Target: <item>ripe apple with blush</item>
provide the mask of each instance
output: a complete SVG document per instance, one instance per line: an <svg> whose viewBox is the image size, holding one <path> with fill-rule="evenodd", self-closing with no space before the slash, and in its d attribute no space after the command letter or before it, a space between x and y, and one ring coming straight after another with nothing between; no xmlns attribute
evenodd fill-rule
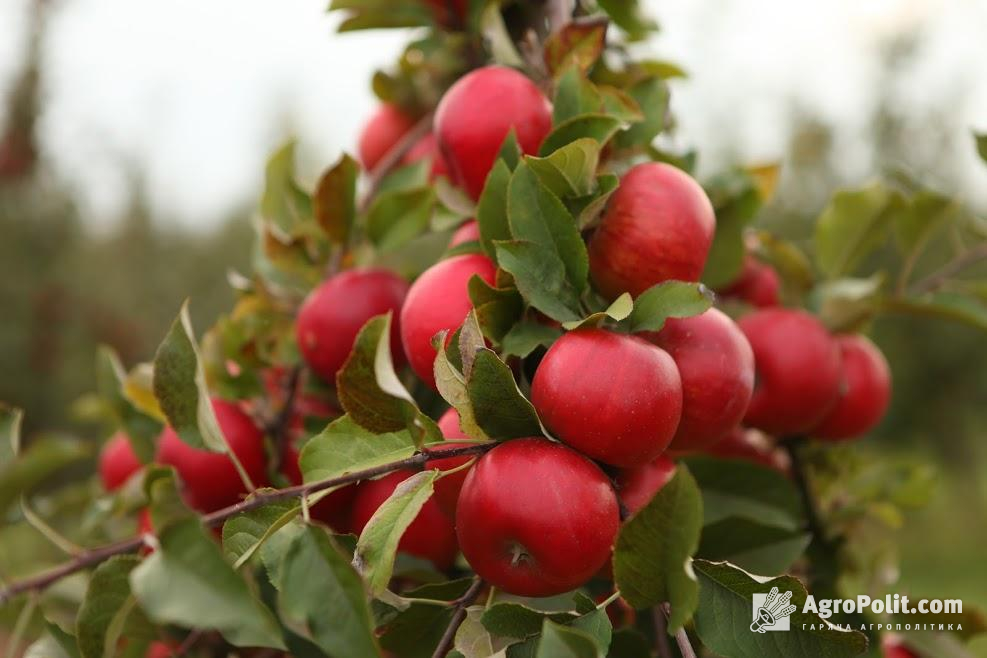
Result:
<svg viewBox="0 0 987 658"><path fill-rule="evenodd" d="M465 75L449 88L437 106L434 122L434 129L440 150L444 157L454 183L461 186L474 200L478 200L503 143L509 132L513 129L519 146L524 154L537 154L539 147L552 128L551 105L538 86L523 74L513 69L499 66L486 66Z"/></svg>
<svg viewBox="0 0 987 658"><path fill-rule="evenodd" d="M464 482L470 469L464 469L442 477L435 482L433 498L450 518L454 518L457 502ZM440 451L467 445L466 443L457 443L454 439L466 439L470 438L461 430L459 415L455 409L449 409L440 417L437 424L446 441L444 444L430 445L429 448L434 451ZM464 465L473 458L468 455L430 460L427 464L428 468L444 471L449 471Z"/></svg>
<svg viewBox="0 0 987 658"><path fill-rule="evenodd" d="M202 512L210 512L236 503L248 492L228 454L194 448L182 441L170 426L165 428L159 439L156 459L158 463L173 466L182 482L184 494L190 506ZM255 486L266 486L268 482L266 470L266 458L263 435L250 418L242 412L237 404L217 398L212 398L212 406L220 428L232 450Z"/></svg>
<svg viewBox="0 0 987 658"><path fill-rule="evenodd" d="M588 246L591 276L598 290L611 301L626 291L635 297L654 285L669 280L698 281L703 271L712 241L716 223L712 204L701 186L686 173L675 167L662 163L644 163L631 168L622 178L619 186L609 200L601 221Z"/></svg>
<svg viewBox="0 0 987 658"><path fill-rule="evenodd" d="M321 284L309 294L299 311L296 323L296 339L303 358L313 371L327 381L334 382L336 374L348 358L360 329L373 317L389 312L393 313L391 332L391 352L395 365L404 364L404 355L400 341L400 311L409 287L406 281L392 272L384 269L354 269L337 274Z"/></svg>
<svg viewBox="0 0 987 658"><path fill-rule="evenodd" d="M127 435L122 432L117 432L104 444L99 457L99 472L104 489L109 492L117 491L133 475L142 468L142 464L133 450Z"/></svg>
<svg viewBox="0 0 987 658"><path fill-rule="evenodd" d="M675 474L675 462L664 454L652 461L642 465L624 469L619 474L617 479L618 495L629 513L634 514L648 504L654 496Z"/></svg>
<svg viewBox="0 0 987 658"><path fill-rule="evenodd" d="M683 402L682 381L674 361L668 353L640 337L620 334L597 328L583 328L565 334L551 346L539 364L532 383L532 402L540 418L552 435L589 457L614 466L626 467L651 461L667 448L679 424Z"/></svg>
<svg viewBox="0 0 987 658"><path fill-rule="evenodd" d="M456 532L464 555L478 575L502 591L519 596L546 597L570 591L587 582L609 559L620 521L617 499L609 479L593 462L560 444L541 438L508 440L482 456L470 471L459 498L456 516Z"/></svg>
<svg viewBox="0 0 987 658"><path fill-rule="evenodd" d="M715 442L731 429L739 424L747 410L753 390L755 368L753 351L745 336L731 319L719 310L712 308L699 315L683 318L670 318L659 332L650 332L645 335L649 340L669 353L675 362L681 377L683 394L682 417L669 449L680 451L697 449Z"/></svg>
<svg viewBox="0 0 987 658"><path fill-rule="evenodd" d="M361 163L366 170L372 170L386 154L414 127L416 120L394 104L382 104L374 113L364 126L358 139L357 152Z"/></svg>
<svg viewBox="0 0 987 658"><path fill-rule="evenodd" d="M815 428L836 403L839 393L842 372L839 348L824 326L813 316L802 310L775 308L758 310L741 318L738 324L748 340L754 352L756 372L755 388L744 421L748 425L778 436L791 436L805 433Z"/></svg>
<svg viewBox="0 0 987 658"><path fill-rule="evenodd" d="M715 443L705 448L703 452L712 456L729 459L738 459L752 462L778 471L787 475L790 469L790 461L787 454L778 448L770 438L758 430L740 427L736 427Z"/></svg>
<svg viewBox="0 0 987 658"><path fill-rule="evenodd" d="M746 253L741 271L736 279L718 292L724 298L741 300L756 307L763 308L778 306L780 301L780 280L776 271L771 266L761 262L751 255Z"/></svg>
<svg viewBox="0 0 987 658"><path fill-rule="evenodd" d="M877 346L863 335L839 335L835 339L840 351L842 366L842 379L839 396L836 403L821 422L811 433L814 437L834 441L845 440L865 434L878 424L887 409L891 393L891 376L887 361Z"/></svg>
<svg viewBox="0 0 987 658"><path fill-rule="evenodd" d="M469 280L476 274L491 286L495 283L496 267L490 259L480 254L466 254L442 260L425 271L411 286L400 314L400 333L404 351L412 368L421 380L434 389L435 385L433 366L436 352L432 344L433 337L442 330L452 332L461 326L472 306L468 291Z"/></svg>
<svg viewBox="0 0 987 658"><path fill-rule="evenodd" d="M441 570L447 570L452 566L458 550L455 531L451 520L440 508L434 499L430 498L424 505L415 519L408 527L399 542L398 549L408 554L430 561ZM386 501L401 482L414 475L414 471L405 469L393 472L379 479L361 482L358 486L352 509L352 524L354 532L360 535L377 509Z"/></svg>
<svg viewBox="0 0 987 658"><path fill-rule="evenodd" d="M465 243L480 240L480 234L478 221L471 219L466 221L456 229L450 238L449 249Z"/></svg>

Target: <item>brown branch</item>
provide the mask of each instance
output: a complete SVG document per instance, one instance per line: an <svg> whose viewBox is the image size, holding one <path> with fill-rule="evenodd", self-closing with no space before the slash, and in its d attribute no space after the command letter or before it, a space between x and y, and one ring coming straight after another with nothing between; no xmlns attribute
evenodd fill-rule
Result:
<svg viewBox="0 0 987 658"><path fill-rule="evenodd" d="M912 287L912 292L917 293L931 292L939 288L944 282L967 268L987 259L987 243L983 243L962 253L936 271L915 283Z"/></svg>
<svg viewBox="0 0 987 658"><path fill-rule="evenodd" d="M280 500L304 496L335 487L351 484L405 468L420 467L434 459L444 459L452 457L482 454L494 447L497 443L489 442L458 447L436 452L424 449L407 458L337 477L290 487L256 492L251 497L233 505L202 516L201 521L208 527L218 526L228 518ZM32 591L41 591L65 577L100 563L116 555L134 552L145 543L142 535L82 552L71 560L39 574L11 583L0 591L0 606L21 593Z"/></svg>
<svg viewBox="0 0 987 658"><path fill-rule="evenodd" d="M299 364L292 367L283 385L284 401L282 406L278 413L266 427L268 433L274 441L275 447L272 467L276 470L280 470L285 448L287 447L291 439L289 431L294 412L294 405L300 386L300 382L304 367Z"/></svg>
<svg viewBox="0 0 987 658"><path fill-rule="evenodd" d="M431 658L444 658L453 646L456 633L467 615L466 608L474 602L478 596L485 581L477 577L469 588L462 597L453 602L455 606L455 611L443 635Z"/></svg>
<svg viewBox="0 0 987 658"><path fill-rule="evenodd" d="M682 658L698 658L692 646L687 633L684 628L679 628L674 635ZM666 618L670 616L670 604L666 602L660 606L663 613Z"/></svg>
<svg viewBox="0 0 987 658"><path fill-rule="evenodd" d="M820 545L827 546L831 545L815 501L806 473L806 466L801 454L801 448L805 441L803 437L793 437L780 442L789 456L791 463L791 471L796 487L799 492L806 518L806 526L813 537Z"/></svg>
<svg viewBox="0 0 987 658"><path fill-rule="evenodd" d="M655 641L657 653L659 658L673 658L669 644L667 622L664 612L658 605L652 609L656 637Z"/></svg>
<svg viewBox="0 0 987 658"><path fill-rule="evenodd" d="M360 204L360 211L364 213L376 195L381 182L392 170L398 166L403 158L420 139L428 133L431 128L434 112L429 112L424 116L396 143L392 146L368 173L369 184L365 194Z"/></svg>

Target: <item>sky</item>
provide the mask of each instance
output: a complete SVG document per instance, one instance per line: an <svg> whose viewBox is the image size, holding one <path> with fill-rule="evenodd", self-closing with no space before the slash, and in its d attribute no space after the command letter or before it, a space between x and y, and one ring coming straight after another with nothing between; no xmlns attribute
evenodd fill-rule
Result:
<svg viewBox="0 0 987 658"><path fill-rule="evenodd" d="M44 104L38 128L42 152L55 174L75 191L85 216L96 225L110 225L128 203L133 182L140 182L159 221L174 221L190 227L207 227L254 202L259 193L266 155L290 134L299 137L301 177L309 182L344 149L351 150L363 121L376 104L368 86L372 71L393 62L409 35L405 30L334 34L337 18L325 12L326 0L63 0L53 3L42 49ZM987 77L981 67L987 59L987 0L651 0L644 3L663 26L662 33L641 48L684 65L691 78L674 86L673 104L681 125L676 140L699 149L707 173L730 161L761 162L782 158L792 129L792 108L798 108L835 127L841 172L848 182L868 177L874 170L867 123L882 79L877 56L896 36L922 27L926 35L916 55L890 84L893 102L915 115L947 108L947 130L961 146L941 156L956 165L942 185L959 190L981 207L987 203L987 169L979 165L967 134L972 126L987 131ZM9 88L23 44L23 21L29 0L0 0L0 93Z"/></svg>

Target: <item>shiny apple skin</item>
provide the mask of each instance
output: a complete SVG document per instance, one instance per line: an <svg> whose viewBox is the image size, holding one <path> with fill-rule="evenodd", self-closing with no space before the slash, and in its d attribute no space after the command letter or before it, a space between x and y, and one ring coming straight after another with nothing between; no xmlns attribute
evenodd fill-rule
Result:
<svg viewBox="0 0 987 658"><path fill-rule="evenodd" d="M667 320L661 331L646 334L647 338L672 356L681 376L683 395L682 417L670 448L678 451L698 449L713 443L742 421L750 401L754 385L755 367L753 351L745 336L729 317L717 309L709 309L705 313L686 318Z"/></svg>
<svg viewBox="0 0 987 658"><path fill-rule="evenodd" d="M482 456L466 479L457 508L457 535L465 556L478 575L502 591L521 596L546 597L573 590L588 581L609 559L620 521L617 499L608 477L591 461L560 444L541 438L509 440Z"/></svg>
<svg viewBox="0 0 987 658"><path fill-rule="evenodd" d="M453 182L460 186L475 200L479 199L487 177L495 162L505 138L513 127L520 149L526 154L537 154L539 148L552 128L551 105L536 84L516 70L499 66L488 66L473 71L460 79L446 92L437 107L434 122L434 131L442 154L450 171Z"/></svg>
<svg viewBox="0 0 987 658"><path fill-rule="evenodd" d="M166 427L159 439L156 459L158 463L173 466L181 480L184 494L191 507L203 512L210 512L237 503L248 493L233 463L227 455L194 448L183 442L171 427ZM254 485L259 487L268 485L266 469L266 457L262 433L235 403L213 397L212 404L220 429Z"/></svg>
<svg viewBox="0 0 987 658"><path fill-rule="evenodd" d="M125 484L129 478L142 468L142 464L135 453L126 434L122 432L116 432L104 445L100 453L99 462L99 470L101 481L105 490L109 492L113 492Z"/></svg>
<svg viewBox="0 0 987 658"><path fill-rule="evenodd" d="M391 271L382 269L356 269L342 272L323 282L308 295L299 312L296 323L296 339L303 358L314 372L328 382L334 383L336 375L347 359L359 332L371 318L392 311L391 342L392 359L398 368L406 362L400 340L400 310L410 287L406 281Z"/></svg>
<svg viewBox="0 0 987 658"><path fill-rule="evenodd" d="M779 305L781 284L777 272L769 265L762 263L748 253L744 259L741 272L733 282L718 291L721 296L728 299L738 299L759 308L775 307Z"/></svg>
<svg viewBox="0 0 987 658"><path fill-rule="evenodd" d="M839 335L835 338L840 350L843 370L839 396L836 403L823 420L811 433L814 437L834 441L845 440L864 435L878 424L887 410L891 396L891 375L889 366L881 350L863 335Z"/></svg>
<svg viewBox="0 0 987 658"><path fill-rule="evenodd" d="M464 482L470 469L465 469L443 477L435 482L433 497L440 507L450 518L454 518L459 496ZM463 446L468 444L455 442L454 439L468 439L469 437L461 431L459 416L455 409L449 409L442 415L437 423L440 430L447 441L443 444L430 446L433 451L440 451ZM430 460L427 464L428 468L444 471L448 471L466 464L472 457L468 455L458 457Z"/></svg>
<svg viewBox="0 0 987 658"><path fill-rule="evenodd" d="M458 551L455 531L451 520L443 513L434 499L430 498L424 505L415 519L407 528L398 545L399 550L414 556L430 561L441 570L447 570L452 566ZM379 479L360 483L353 504L352 519L353 531L358 534L362 532L378 508L386 501L401 482L414 475L414 471L406 469L393 472Z"/></svg>
<svg viewBox="0 0 987 658"><path fill-rule="evenodd" d="M705 266L716 225L713 207L701 186L685 172L664 163L644 163L631 168L623 177L618 188L609 201L600 224L589 243L589 259L591 276L598 290L611 301L626 291L635 297L654 285L669 280L698 281Z"/></svg>
<svg viewBox="0 0 987 658"><path fill-rule="evenodd" d="M415 119L393 104L382 104L374 113L364 126L358 139L357 151L361 163L366 171L373 169L385 155L389 151L415 126Z"/></svg>
<svg viewBox="0 0 987 658"><path fill-rule="evenodd" d="M755 356L756 378L755 387L744 423L779 437L803 434L815 428L836 402L839 392L842 370L838 346L823 325L813 316L800 310L778 308L758 310L740 319L738 324L750 343Z"/></svg>
<svg viewBox="0 0 987 658"><path fill-rule="evenodd" d="M436 334L443 330L453 332L461 326L472 306L468 291L468 283L474 274L479 276L489 284L493 285L497 268L488 257L477 254L465 254L440 261L424 272L411 286L400 315L400 330L403 349L412 368L421 380L434 389L435 385L433 365L436 353L431 341Z"/></svg>
<svg viewBox="0 0 987 658"><path fill-rule="evenodd" d="M672 357L666 352L641 338L598 329L580 329L565 334L552 345L542 360L532 382L532 401L542 421L553 436L591 458L615 466L628 467L652 461L667 448L678 426L682 411L682 382Z"/></svg>
<svg viewBox="0 0 987 658"><path fill-rule="evenodd" d="M619 497L630 514L635 514L648 504L651 500L674 476L676 467L674 461L665 455L661 455L651 462L622 470L617 478L618 492Z"/></svg>

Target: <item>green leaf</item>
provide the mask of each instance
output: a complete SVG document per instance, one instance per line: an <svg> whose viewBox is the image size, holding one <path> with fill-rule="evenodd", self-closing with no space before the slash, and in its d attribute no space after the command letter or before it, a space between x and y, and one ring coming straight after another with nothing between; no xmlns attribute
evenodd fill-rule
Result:
<svg viewBox="0 0 987 658"><path fill-rule="evenodd" d="M618 533L613 560L615 582L623 598L633 607L639 609L648 608L667 601L671 607L669 632L677 631L693 615L698 599L698 586L686 563L698 548L703 515L700 491L687 467L679 465L674 476L652 499L647 505L625 522Z"/></svg>
<svg viewBox="0 0 987 658"><path fill-rule="evenodd" d="M498 161L502 160L511 171L515 169L521 160L523 153L520 145L517 140L516 133L513 126L508 132L501 145L498 154Z"/></svg>
<svg viewBox="0 0 987 658"><path fill-rule="evenodd" d="M584 326L597 326L608 318L619 322L627 318L632 312L634 308L634 301L630 294L625 292L621 295L603 311L594 313L581 320L562 323L563 328L567 330L574 330Z"/></svg>
<svg viewBox="0 0 987 658"><path fill-rule="evenodd" d="M454 647L464 658L488 658L504 655L503 650L511 643L508 639L501 637L495 637L484 625L481 620L485 615L483 606L472 606L467 609L465 618L456 633Z"/></svg>
<svg viewBox="0 0 987 658"><path fill-rule="evenodd" d="M253 595L245 582L223 558L221 551L197 520L190 518L173 522L160 527L156 525L159 548L132 571L130 577L131 586L143 609L158 623L172 623L186 627L218 630L230 643L239 646L259 646L284 649L280 630L272 614Z"/></svg>
<svg viewBox="0 0 987 658"><path fill-rule="evenodd" d="M254 553L277 531L298 516L301 508L297 501L293 499L273 502L232 517L224 523L222 533L223 549L227 559L237 567L251 558Z"/></svg>
<svg viewBox="0 0 987 658"><path fill-rule="evenodd" d="M742 518L789 530L801 529L803 522L803 511L798 492L788 478L775 470L751 462L710 457L691 457L684 460L702 493L703 501L704 523L708 525L732 517Z"/></svg>
<svg viewBox="0 0 987 658"><path fill-rule="evenodd" d="M469 296L475 310L475 317L483 335L498 345L505 335L515 324L520 317L524 309L524 303L522 298L515 287L499 288L491 286L478 275L473 275L468 283Z"/></svg>
<svg viewBox="0 0 987 658"><path fill-rule="evenodd" d="M381 251L391 251L405 245L428 228L436 200L434 190L430 187L423 187L418 189L389 191L378 195L370 207L365 220L367 236Z"/></svg>
<svg viewBox="0 0 987 658"><path fill-rule="evenodd" d="M715 209L716 230L702 278L707 286L716 289L730 284L740 272L745 255L744 230L754 219L763 202L752 176L745 170L738 168L716 177L705 188Z"/></svg>
<svg viewBox="0 0 987 658"><path fill-rule="evenodd" d="M824 274L831 278L851 273L864 259L884 243L896 216L903 209L903 200L898 193L877 183L858 190L838 191L816 221L815 244L817 263Z"/></svg>
<svg viewBox="0 0 987 658"><path fill-rule="evenodd" d="M23 418L23 410L0 402L0 469L7 467L16 457L20 453L21 437L21 429Z"/></svg>
<svg viewBox="0 0 987 658"><path fill-rule="evenodd" d="M433 24L433 16L427 5L407 0L332 0L329 11L345 11L347 17L339 24L338 31L343 32L370 29L413 27L427 26Z"/></svg>
<svg viewBox="0 0 987 658"><path fill-rule="evenodd" d="M582 18L570 22L552 34L545 40L544 55L549 72L553 75L570 67L574 67L584 73L591 68L602 54L606 41L607 21L596 18Z"/></svg>
<svg viewBox="0 0 987 658"><path fill-rule="evenodd" d="M610 17L616 25L626 33L628 40L634 41L646 38L651 31L657 29L657 25L654 21L643 14L638 0L599 0L598 4Z"/></svg>
<svg viewBox="0 0 987 658"><path fill-rule="evenodd" d="M349 415L344 415L327 426L325 430L308 441L301 451L300 466L306 483L338 477L412 456L415 451L415 444L408 431L375 434L358 425Z"/></svg>
<svg viewBox="0 0 987 658"><path fill-rule="evenodd" d="M304 629L306 635L329 655L340 658L373 658L380 655L374 635L370 611L360 576L349 563L348 559L335 545L325 531L313 526L308 526L295 536L284 555L279 600L279 608L289 622Z"/></svg>
<svg viewBox="0 0 987 658"><path fill-rule="evenodd" d="M562 74L557 82L553 105L553 125L558 126L571 119L584 114L599 113L603 108L603 101L600 93L594 85L584 77L574 68L570 68Z"/></svg>
<svg viewBox="0 0 987 658"><path fill-rule="evenodd" d="M512 171L502 159L495 163L487 179L477 207L477 217L483 250L492 258L497 259L494 241L511 239L511 235L507 212L508 196L508 187L511 179Z"/></svg>
<svg viewBox="0 0 987 658"><path fill-rule="evenodd" d="M591 636L583 631L557 624L546 618L543 626L542 635L537 648L536 658L596 658L604 654L598 652L596 644Z"/></svg>
<svg viewBox="0 0 987 658"><path fill-rule="evenodd" d="M523 321L516 323L504 337L501 344L501 352L504 357L517 356L524 358L531 354L539 346L549 347L562 333L559 329L542 323L530 321Z"/></svg>
<svg viewBox="0 0 987 658"><path fill-rule="evenodd" d="M633 309L625 321L631 332L652 331L660 331L668 318L683 318L703 313L712 306L713 294L702 284L674 281L667 281L653 286L639 295L634 302Z"/></svg>
<svg viewBox="0 0 987 658"><path fill-rule="evenodd" d="M539 155L544 157L578 139L585 138L591 138L603 146L626 124L616 117L600 113L586 113L570 118L555 126L540 147Z"/></svg>
<svg viewBox="0 0 987 658"><path fill-rule="evenodd" d="M583 614L573 621L570 626L589 635L594 642L601 656L607 655L612 639L613 629L609 617L604 609L598 609L594 608Z"/></svg>
<svg viewBox="0 0 987 658"><path fill-rule="evenodd" d="M514 171L508 189L508 216L512 236L516 240L527 241L537 245L547 254L554 255L563 263L568 284L577 292L582 292L587 286L589 268L587 250L574 220L560 200L542 183L526 162L521 162Z"/></svg>
<svg viewBox="0 0 987 658"><path fill-rule="evenodd" d="M666 82L659 77L648 77L637 82L626 91L644 112L644 120L633 125L615 137L615 143L618 148L624 148L649 145L665 127L669 101L669 90Z"/></svg>
<svg viewBox="0 0 987 658"><path fill-rule="evenodd" d="M712 561L728 561L752 573L763 574L783 573L789 569L797 559L803 556L811 538L808 533L760 523L754 520L739 518L728 518L721 521L706 525L703 529L697 556Z"/></svg>
<svg viewBox="0 0 987 658"><path fill-rule="evenodd" d="M886 312L903 313L914 315L957 321L987 332L987 305L976 299L960 293L942 292L915 298L893 298L885 299L882 303L882 310Z"/></svg>
<svg viewBox="0 0 987 658"><path fill-rule="evenodd" d="M418 473L401 482L386 501L376 511L360 535L353 560L354 565L367 582L372 595L376 596L385 591L391 578L398 544L407 527L414 521L423 506L432 495L435 480L440 476L440 471L431 469Z"/></svg>
<svg viewBox="0 0 987 658"><path fill-rule="evenodd" d="M437 388L443 399L456 410L459 415L461 428L466 435L478 439L488 438L483 431L476 423L464 375L449 359L447 350L437 348L434 366L434 371ZM447 332L442 331L434 340L438 346L445 342Z"/></svg>
<svg viewBox="0 0 987 658"><path fill-rule="evenodd" d="M797 245L763 230L755 230L756 242L756 251L759 259L767 263L777 271L785 288L792 290L800 295L813 287L815 282L815 278L809 258L805 254Z"/></svg>
<svg viewBox="0 0 987 658"><path fill-rule="evenodd" d="M498 358L493 351L483 348L476 353L474 362L467 380L467 388L476 424L492 439L502 439L541 436L542 430L535 409L519 390L510 367Z"/></svg>
<svg viewBox="0 0 987 658"><path fill-rule="evenodd" d="M436 441L441 440L441 434L434 422L419 410L414 400L395 373L390 351L391 312L372 319L360 330L350 355L337 375L337 393L341 405L354 422L375 433L392 432L408 429L419 447L427 438Z"/></svg>
<svg viewBox="0 0 987 658"><path fill-rule="evenodd" d="M946 196L931 191L921 190L914 195L904 212L896 215L894 227L897 240L903 256L915 258L934 236L955 223L964 215L965 207L961 202Z"/></svg>
<svg viewBox="0 0 987 658"><path fill-rule="evenodd" d="M977 151L982 160L987 161L987 133L979 134L978 132L974 134Z"/></svg>
<svg viewBox="0 0 987 658"><path fill-rule="evenodd" d="M347 154L343 154L336 163L323 174L316 185L313 200L315 218L331 241L337 244L345 244L349 238L356 214L356 183L359 173L359 166L354 159Z"/></svg>
<svg viewBox="0 0 987 658"><path fill-rule="evenodd" d="M499 3L486 3L480 18L480 31L487 45L491 58L495 63L510 67L521 68L525 65L509 33L501 12L501 7Z"/></svg>
<svg viewBox="0 0 987 658"><path fill-rule="evenodd" d="M827 281L821 284L817 289L819 315L826 327L835 332L846 332L858 330L880 310L882 289L887 275L884 271L880 271L868 278L843 278Z"/></svg>
<svg viewBox="0 0 987 658"><path fill-rule="evenodd" d="M525 639L536 635L541 632L546 618L561 624L574 621L577 617L573 612L547 612L529 607L521 603L511 602L497 602L483 613L480 621L485 629L495 635L521 639Z"/></svg>
<svg viewBox="0 0 987 658"><path fill-rule="evenodd" d="M154 457L156 439L161 433L162 425L158 420L138 410L126 394L127 375L115 351L107 346L99 346L97 353L96 369L97 387L101 397L108 405L119 426L123 429L133 450L143 464L150 463Z"/></svg>
<svg viewBox="0 0 987 658"><path fill-rule="evenodd" d="M72 440L57 438L45 438L31 442L13 461L6 460L0 464L0 513L5 512L12 503L38 486L63 469L90 456L91 451L87 445ZM8 432L13 429L15 421L13 415L7 415ZM12 434L6 438L12 439ZM4 445L10 445L5 440Z"/></svg>
<svg viewBox="0 0 987 658"><path fill-rule="evenodd" d="M154 638L153 628L136 605L129 585L129 574L141 562L138 557L130 555L117 555L99 565L90 577L85 596L79 608L76 623L76 631L80 653L83 658L102 658L108 655L114 655L113 649L126 623L127 627L126 637L130 641L135 640L138 634L147 639Z"/></svg>
<svg viewBox="0 0 987 658"><path fill-rule="evenodd" d="M532 242L518 240L516 241L497 241L495 245L498 262L501 268L513 276L516 286L528 303L549 317L558 321L578 320L581 316L579 294L567 278L565 267L559 256Z"/></svg>
<svg viewBox="0 0 987 658"><path fill-rule="evenodd" d="M403 595L413 602L406 609L401 610L378 601L374 601L375 618L378 628L384 633L379 639L382 647L393 652L400 652L401 657L414 658L430 658L449 624L453 614L453 607L438 605L432 602L451 602L464 595L473 581L470 577L457 580L427 585L404 592Z"/></svg>
<svg viewBox="0 0 987 658"><path fill-rule="evenodd" d="M552 194L560 198L585 196L593 193L596 182L596 171L598 166L601 147L599 143L589 138L580 138L560 148L544 158L525 156L525 162Z"/></svg>
<svg viewBox="0 0 987 658"><path fill-rule="evenodd" d="M260 204L261 215L287 235L295 235L299 226L312 217L312 200L297 184L294 177L295 141L290 141L275 152L268 160L265 177L265 189Z"/></svg>
<svg viewBox="0 0 987 658"><path fill-rule="evenodd" d="M867 640L863 633L842 631L830 627L815 614L802 612L807 593L801 582L790 576L779 577L762 583L755 580L748 574L728 563L718 563L696 560L692 565L700 582L699 605L694 618L696 630L704 645L717 654L728 656L757 656L761 658L847 658L861 654L867 647ZM790 616L791 631L787 632L759 633L749 631L753 616L752 593L768 593L773 586L777 586L781 593L792 591L791 603L797 608Z"/></svg>
<svg viewBox="0 0 987 658"><path fill-rule="evenodd" d="M204 371L192 328L186 300L165 338L158 348L154 362L153 390L169 423L182 441L195 448L227 453L228 447L213 410Z"/></svg>
<svg viewBox="0 0 987 658"><path fill-rule="evenodd" d="M602 214L609 199L619 186L619 178L613 174L602 174L596 178L596 191L590 195L581 199L570 202L570 206L577 215L577 224L581 231L595 224Z"/></svg>

